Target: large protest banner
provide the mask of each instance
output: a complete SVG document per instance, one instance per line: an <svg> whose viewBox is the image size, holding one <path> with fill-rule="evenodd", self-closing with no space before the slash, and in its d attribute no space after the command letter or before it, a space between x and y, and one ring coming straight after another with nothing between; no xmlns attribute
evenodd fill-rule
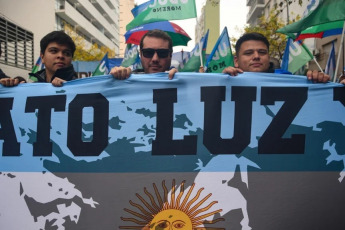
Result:
<svg viewBox="0 0 345 230"><path fill-rule="evenodd" d="M0 87L0 229L12 230L25 229L33 230L44 229L142 229L145 225L151 229L206 229L211 230L256 229L260 230L281 229L345 229L345 86L336 83L313 84L303 76L245 73L235 77L222 74L176 73L174 80L168 80L167 73L134 75L125 81L116 80L109 76L80 79L66 83L60 88L47 84L24 84L10 88Z"/></svg>

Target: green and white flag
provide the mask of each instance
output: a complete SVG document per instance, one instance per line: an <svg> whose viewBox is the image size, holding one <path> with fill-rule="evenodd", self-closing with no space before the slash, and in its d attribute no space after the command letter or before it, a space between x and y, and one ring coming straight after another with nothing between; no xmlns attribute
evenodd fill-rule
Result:
<svg viewBox="0 0 345 230"><path fill-rule="evenodd" d="M103 58L100 62L98 66L97 66L95 70L92 74L92 76L105 75L109 74L110 70L109 71L109 66L108 53L106 53Z"/></svg>
<svg viewBox="0 0 345 230"><path fill-rule="evenodd" d="M206 46L207 48L208 35L209 31L208 30L204 37L202 37L199 43L197 43L193 50L190 52L186 59L183 60L183 61L178 68L179 72L198 72L199 69L201 65L201 58L202 58L203 61L205 58Z"/></svg>
<svg viewBox="0 0 345 230"><path fill-rule="evenodd" d="M231 47L227 30L227 27L225 27L222 33L218 39L213 49L206 62L206 72L211 73L221 73L226 67L230 66L234 66L234 59L232 53Z"/></svg>
<svg viewBox="0 0 345 230"><path fill-rule="evenodd" d="M294 73L296 72L302 67L309 61L314 58L313 57L313 56L305 45L300 41L292 42L294 41L290 38L289 38L285 49L283 58L282 63L282 65L281 69Z"/></svg>
<svg viewBox="0 0 345 230"><path fill-rule="evenodd" d="M160 21L175 20L179 20L191 18L195 18L197 15L196 11L195 0L154 0L147 8L147 9L143 11L128 24L127 23L126 29L127 31L140 25Z"/></svg>
<svg viewBox="0 0 345 230"><path fill-rule="evenodd" d="M33 74L34 74L39 71L45 68L45 66L42 62L42 61L41 57L39 57L36 62L32 69L31 73L33 73L31 74L29 74L29 79L33 81L33 82L37 82L38 80Z"/></svg>
<svg viewBox="0 0 345 230"><path fill-rule="evenodd" d="M137 45L127 44L123 61L122 60L121 66L125 67L129 67L133 70L142 68L138 50L139 46Z"/></svg>
<svg viewBox="0 0 345 230"><path fill-rule="evenodd" d="M335 26L334 22L341 21L345 20L345 0L321 0L317 8L309 13L306 17L294 23L288 25L278 30L279 33L283 33L294 39L298 36L298 34L307 29L313 26L319 25L323 25L325 27L319 27L313 31L310 31L310 33L315 33L320 32L324 29L325 30Z"/></svg>

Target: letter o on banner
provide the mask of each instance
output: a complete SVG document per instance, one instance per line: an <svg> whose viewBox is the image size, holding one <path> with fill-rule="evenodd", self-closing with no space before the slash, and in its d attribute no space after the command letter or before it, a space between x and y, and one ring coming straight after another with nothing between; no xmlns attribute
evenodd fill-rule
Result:
<svg viewBox="0 0 345 230"><path fill-rule="evenodd" d="M95 94L86 94L82 95L80 94L75 97L69 105L68 118L68 124L67 145L69 149L70 149L74 156L99 156L108 144L109 110L109 101L101 94L97 93ZM92 107L94 111L93 122L93 136L92 141L88 142L84 142L82 139L82 126L83 108Z"/></svg>

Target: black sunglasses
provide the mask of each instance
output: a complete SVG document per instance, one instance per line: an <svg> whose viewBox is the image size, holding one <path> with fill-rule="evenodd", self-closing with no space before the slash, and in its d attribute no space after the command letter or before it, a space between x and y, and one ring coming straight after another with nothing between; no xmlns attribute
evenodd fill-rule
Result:
<svg viewBox="0 0 345 230"><path fill-rule="evenodd" d="M151 58L153 57L156 52L158 56L160 58L167 58L170 53L170 50L168 49L155 49L149 48L145 48L141 50L144 57L147 58Z"/></svg>

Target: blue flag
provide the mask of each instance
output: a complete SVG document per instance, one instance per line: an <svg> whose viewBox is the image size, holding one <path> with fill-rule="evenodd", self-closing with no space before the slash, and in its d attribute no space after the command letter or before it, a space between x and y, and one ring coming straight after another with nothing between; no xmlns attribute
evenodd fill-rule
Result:
<svg viewBox="0 0 345 230"><path fill-rule="evenodd" d="M131 10L132 13L134 17L136 17L142 12L148 8L148 6L154 2L154 0L151 0L147 1L137 6Z"/></svg>

